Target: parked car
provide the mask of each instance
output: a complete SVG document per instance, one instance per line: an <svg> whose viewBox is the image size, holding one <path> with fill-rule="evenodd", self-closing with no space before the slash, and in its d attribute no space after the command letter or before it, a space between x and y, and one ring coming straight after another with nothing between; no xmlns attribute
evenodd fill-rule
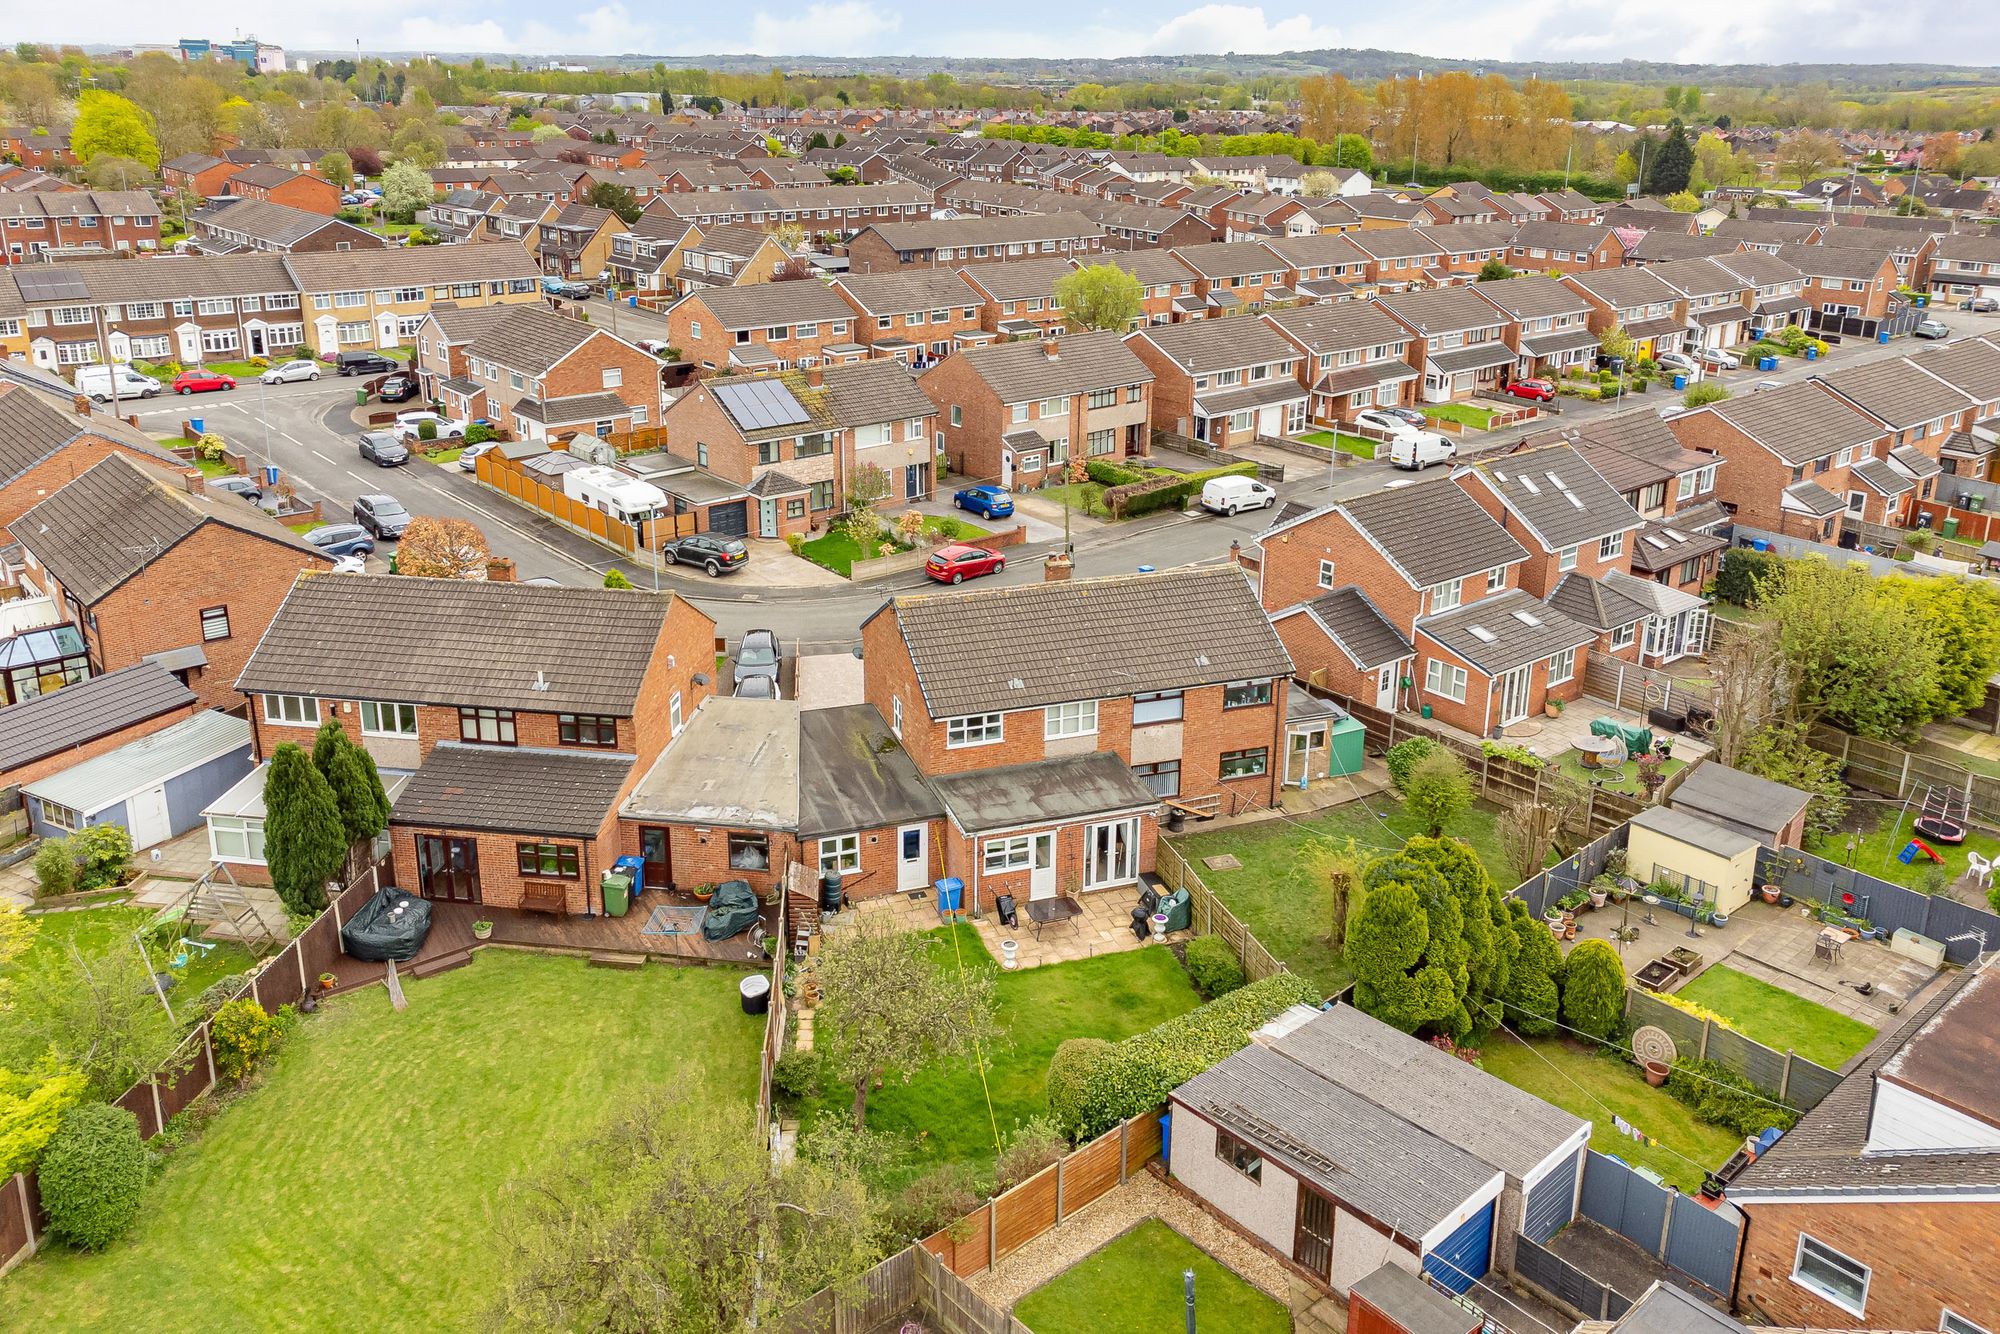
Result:
<svg viewBox="0 0 2000 1334"><path fill-rule="evenodd" d="M364 494L357 499L352 508L352 514L356 523L375 537L385 540L395 540L401 537L411 518L410 514L395 497L382 494Z"/></svg>
<svg viewBox="0 0 2000 1334"><path fill-rule="evenodd" d="M1412 425L1421 428L1427 425L1427 419L1420 409L1398 406L1383 406L1374 410L1399 419Z"/></svg>
<svg viewBox="0 0 2000 1334"><path fill-rule="evenodd" d="M264 384L276 384L295 381L316 381L322 377L319 364L309 359L295 359L268 368L260 378Z"/></svg>
<svg viewBox="0 0 2000 1334"><path fill-rule="evenodd" d="M1245 510L1268 508L1277 502L1277 494L1273 488L1253 478L1241 476L1229 476L1211 479L1204 483L1199 500L1200 507L1208 512L1221 515L1233 515Z"/></svg>
<svg viewBox="0 0 2000 1334"><path fill-rule="evenodd" d="M1702 366L1714 369L1733 370L1740 368L1742 360L1733 353L1723 349L1713 348L1701 348L1695 354L1695 360Z"/></svg>
<svg viewBox="0 0 2000 1334"><path fill-rule="evenodd" d="M713 578L733 572L748 563L749 553L743 540L710 533L696 533L665 542L661 548L661 560L668 565L684 563L701 567Z"/></svg>
<svg viewBox="0 0 2000 1334"><path fill-rule="evenodd" d="M1945 323L1935 320L1924 320L1917 324L1912 332L1915 337L1930 340L1944 339L1950 336L1951 330Z"/></svg>
<svg viewBox="0 0 2000 1334"><path fill-rule="evenodd" d="M1980 296L1972 299L1964 304L1964 308L1975 313L1985 313L2000 312L2000 298L1985 296Z"/></svg>
<svg viewBox="0 0 2000 1334"><path fill-rule="evenodd" d="M398 436L393 433L384 431L371 431L363 434L360 439L359 450L360 458L374 463L380 467L393 467L408 464L410 456L408 448Z"/></svg>
<svg viewBox="0 0 2000 1334"><path fill-rule="evenodd" d="M343 557L368 554L375 550L375 542L368 530L357 523L333 523L322 525L304 534L304 540L328 556Z"/></svg>
<svg viewBox="0 0 2000 1334"><path fill-rule="evenodd" d="M1448 463L1457 456L1456 445L1436 433L1413 433L1391 441L1390 460L1393 466L1403 470L1420 471L1435 463Z"/></svg>
<svg viewBox="0 0 2000 1334"><path fill-rule="evenodd" d="M782 654L778 639L774 632L767 629L754 629L746 632L740 642L733 666L733 683L738 695L745 693L742 688L746 681L756 678L768 678L775 686L781 671Z"/></svg>
<svg viewBox="0 0 2000 1334"><path fill-rule="evenodd" d="M996 551L982 547L960 544L953 544L938 549L931 554L925 565L925 573L931 579L941 583L958 584L969 578L1004 571L1005 559Z"/></svg>
<svg viewBox="0 0 2000 1334"><path fill-rule="evenodd" d="M475 471L478 457L494 448L497 442L488 440L465 446L456 461L458 469L469 473Z"/></svg>
<svg viewBox="0 0 2000 1334"><path fill-rule="evenodd" d="M1657 354L1655 359L1656 365L1666 370L1694 374L1698 373L1699 367L1696 361L1685 353L1674 351L1665 351Z"/></svg>
<svg viewBox="0 0 2000 1334"><path fill-rule="evenodd" d="M171 387L176 394L185 395L199 392L228 391L236 387L235 379L227 375L204 370L187 370L176 376Z"/></svg>
<svg viewBox="0 0 2000 1334"><path fill-rule="evenodd" d="M399 362L375 352L341 352L335 355L334 363L338 374L342 376L386 374L403 369Z"/></svg>
<svg viewBox="0 0 2000 1334"><path fill-rule="evenodd" d="M250 476L231 475L211 477L205 480L204 489L209 494L225 493L236 496L254 505L261 503L263 493L260 483Z"/></svg>
<svg viewBox="0 0 2000 1334"><path fill-rule="evenodd" d="M365 556L358 554L336 557L332 567L332 573L341 574L366 574L366 560Z"/></svg>
<svg viewBox="0 0 2000 1334"><path fill-rule="evenodd" d="M989 520L1008 517L1014 513L1014 503L1012 497L1004 488L991 485L980 485L960 489L954 493L953 503L956 508L978 514Z"/></svg>
<svg viewBox="0 0 2000 1334"><path fill-rule="evenodd" d="M1544 402L1552 401L1556 396L1556 387L1553 382L1545 379L1521 379L1513 381L1504 387L1502 392L1518 398Z"/></svg>
<svg viewBox="0 0 2000 1334"><path fill-rule="evenodd" d="M1416 421L1403 414L1411 410L1366 409L1356 414L1354 421L1355 426L1381 431L1390 438L1417 433L1424 423L1421 413L1415 413Z"/></svg>
<svg viewBox="0 0 2000 1334"><path fill-rule="evenodd" d="M453 421L437 413L429 411L412 411L398 414L395 421L395 430L405 441L420 439L422 424L427 421L434 425L436 439L463 439L468 423Z"/></svg>
<svg viewBox="0 0 2000 1334"><path fill-rule="evenodd" d="M637 341L637 346L643 351L653 356L664 358L670 345L665 339L642 339Z"/></svg>
<svg viewBox="0 0 2000 1334"><path fill-rule="evenodd" d="M114 388L119 399L155 397L162 391L158 380L138 372L128 364L120 363L114 366L86 366L78 369L74 381L75 391L101 403L112 401Z"/></svg>
<svg viewBox="0 0 2000 1334"><path fill-rule="evenodd" d="M405 373L390 374L381 381L378 387L378 396L383 403L397 403L412 400L418 396L420 387L416 376Z"/></svg>
<svg viewBox="0 0 2000 1334"><path fill-rule="evenodd" d="M737 684L734 691L735 698L743 698L779 700L783 698L781 687L777 681L769 677L757 676L746 678Z"/></svg>

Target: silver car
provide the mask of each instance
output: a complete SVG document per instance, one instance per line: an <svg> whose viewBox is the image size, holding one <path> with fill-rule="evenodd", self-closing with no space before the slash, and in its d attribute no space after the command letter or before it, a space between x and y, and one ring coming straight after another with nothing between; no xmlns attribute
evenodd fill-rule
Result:
<svg viewBox="0 0 2000 1334"><path fill-rule="evenodd" d="M276 384L297 381L316 381L321 378L321 369L318 363L309 359L295 359L271 367L262 373L260 380L266 384Z"/></svg>

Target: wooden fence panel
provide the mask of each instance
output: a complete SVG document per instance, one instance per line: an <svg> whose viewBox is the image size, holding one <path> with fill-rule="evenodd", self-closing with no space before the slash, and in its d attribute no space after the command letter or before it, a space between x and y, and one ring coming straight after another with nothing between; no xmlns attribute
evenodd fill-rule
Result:
<svg viewBox="0 0 2000 1334"><path fill-rule="evenodd" d="M924 1249L937 1257L957 1275L966 1276L981 1272L989 1264L993 1206L988 1204L981 1206L952 1227L934 1234L921 1243ZM951 1234L957 1230L961 1235L955 1239Z"/></svg>
<svg viewBox="0 0 2000 1334"><path fill-rule="evenodd" d="M147 1080L134 1085L114 1101L114 1105L132 1112L137 1119L141 1138L149 1138L158 1133L162 1120L155 1098L155 1092L151 1081Z"/></svg>
<svg viewBox="0 0 2000 1334"><path fill-rule="evenodd" d="M919 1272L920 1297L933 1318L940 1323L946 1334L1028 1334L1025 1326L1005 1313L998 1310L975 1292L955 1274L926 1253L920 1251L914 1256Z"/></svg>
<svg viewBox="0 0 2000 1334"><path fill-rule="evenodd" d="M19 1172L0 1184L0 1276L4 1274L17 1263L32 1255L39 1247L40 1212L38 1196L32 1178Z"/></svg>
<svg viewBox="0 0 2000 1334"><path fill-rule="evenodd" d="M1128 1176L1143 1169L1148 1163L1161 1156L1162 1140L1160 1113L1156 1111L1141 1114L1125 1123L1124 1152L1124 1173Z"/></svg>
<svg viewBox="0 0 2000 1334"><path fill-rule="evenodd" d="M919 1248L906 1247L864 1273L853 1292L839 1295L834 1304L833 1334L869 1334L884 1322L909 1310L918 1300L918 1255L923 1254Z"/></svg>
<svg viewBox="0 0 2000 1334"><path fill-rule="evenodd" d="M1061 1213L1066 1217L1106 1194L1120 1182L1122 1161L1119 1135L1115 1132L1103 1136L1061 1161Z"/></svg>
<svg viewBox="0 0 2000 1334"><path fill-rule="evenodd" d="M1002 1260L1058 1222L1058 1186L1060 1167L1059 1163L1050 1166L997 1199L993 1205L996 1233L992 1257L997 1261Z"/></svg>

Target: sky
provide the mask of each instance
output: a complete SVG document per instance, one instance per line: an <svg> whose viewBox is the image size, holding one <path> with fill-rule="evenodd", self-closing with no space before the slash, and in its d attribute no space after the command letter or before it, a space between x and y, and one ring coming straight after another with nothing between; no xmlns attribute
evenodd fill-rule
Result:
<svg viewBox="0 0 2000 1334"><path fill-rule="evenodd" d="M690 9L708 19L705 7L643 3L639 0L583 0L557 24L544 0L345 0L267 14L254 35L295 49L351 49L359 36L365 51L485 51L525 54L642 52L665 55L753 52L766 55L1113 56L1207 52L1271 52L1332 47L1375 48L1465 59L1602 61L1625 58L1696 63L1953 62L2000 65L2000 7L1987 0L1675 0L1671 4L1607 5L1601 0L1349 0L1311 5L1285 0L1269 5L1150 0L1091 6L1068 0L1008 0L1003 4L912 4L895 0L757 0L723 9L715 23L688 24ZM63 5L23 5L8 15L6 41L171 42L182 36L229 37L232 30L203 30L195 11L147 0L94 0L85 26Z"/></svg>

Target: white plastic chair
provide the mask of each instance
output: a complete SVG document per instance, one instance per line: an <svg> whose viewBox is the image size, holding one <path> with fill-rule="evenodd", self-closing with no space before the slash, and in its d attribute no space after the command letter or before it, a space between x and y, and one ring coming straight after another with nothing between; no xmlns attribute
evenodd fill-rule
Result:
<svg viewBox="0 0 2000 1334"><path fill-rule="evenodd" d="M1970 875L1983 887L1989 886L1994 869L1994 861L1983 856L1975 851L1968 851L1968 860L1970 867Z"/></svg>

